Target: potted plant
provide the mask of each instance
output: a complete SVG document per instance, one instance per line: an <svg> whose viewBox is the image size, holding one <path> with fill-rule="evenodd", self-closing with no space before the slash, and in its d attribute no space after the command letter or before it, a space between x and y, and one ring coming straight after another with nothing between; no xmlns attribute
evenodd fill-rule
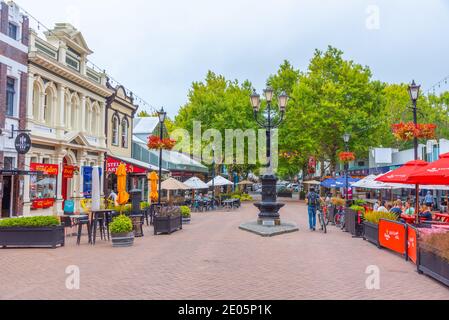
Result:
<svg viewBox="0 0 449 320"><path fill-rule="evenodd" d="M424 236L419 243L418 250L418 272L426 274L448 286L449 286L449 232L442 233L435 233Z"/></svg>
<svg viewBox="0 0 449 320"><path fill-rule="evenodd" d="M132 220L128 217L122 214L113 219L109 226L110 228L112 243L113 247L129 247L133 245L134 241L134 236Z"/></svg>
<svg viewBox="0 0 449 320"><path fill-rule="evenodd" d="M380 248L379 239L379 223L381 219L393 221L397 221L397 216L393 213L387 212L369 211L364 214L363 229L364 229L363 234L363 239L368 241L374 244Z"/></svg>
<svg viewBox="0 0 449 320"><path fill-rule="evenodd" d="M191 220L191 209L187 206L182 206L180 207L182 218L182 223L185 224L190 224Z"/></svg>
<svg viewBox="0 0 449 320"><path fill-rule="evenodd" d="M164 207L160 208L154 217L153 224L154 222L154 234L156 235L160 233L166 234L170 234L178 230L182 229L182 216L180 207L174 206Z"/></svg>
<svg viewBox="0 0 449 320"><path fill-rule="evenodd" d="M34 217L30 217L12 218L0 220L0 247L4 248L9 247L46 247L55 248L58 246L64 246L65 242L64 232L64 228L57 217L53 216L38 216Z"/></svg>

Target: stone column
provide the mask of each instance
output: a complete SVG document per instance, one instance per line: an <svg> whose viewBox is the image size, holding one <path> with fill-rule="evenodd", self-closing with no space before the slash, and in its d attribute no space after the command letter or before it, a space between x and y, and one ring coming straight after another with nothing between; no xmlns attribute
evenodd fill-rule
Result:
<svg viewBox="0 0 449 320"><path fill-rule="evenodd" d="M42 92L40 96L40 102L38 110L39 110L38 115L39 113L39 117L38 121L42 123L45 123L45 115L43 111L44 111L45 101L45 96L46 96L45 92Z"/></svg>
<svg viewBox="0 0 449 320"><path fill-rule="evenodd" d="M23 209L23 215L26 216L30 214L31 207L30 198L30 178L29 174L24 176L24 180ZM25 156L25 168L28 170L30 167L32 154L28 154L26 155Z"/></svg>
<svg viewBox="0 0 449 320"><path fill-rule="evenodd" d="M82 124L78 123L80 125L79 128L81 132L85 134L86 132L85 124L86 110L86 97L84 94L80 94L80 98L81 100L80 107L81 123Z"/></svg>
<svg viewBox="0 0 449 320"><path fill-rule="evenodd" d="M31 123L29 122L33 120L33 100L34 82L35 78L33 74L29 72L28 77L28 91L27 100L28 102L26 111L27 129L33 129L31 128L30 127Z"/></svg>
<svg viewBox="0 0 449 320"><path fill-rule="evenodd" d="M60 40L59 47L58 56L58 60L61 64L66 65L66 60L67 46L61 41Z"/></svg>
<svg viewBox="0 0 449 320"><path fill-rule="evenodd" d="M57 101L56 106L57 110L56 114L57 118L56 123L56 127L57 137L61 139L64 135L65 131L65 128L67 128L67 125L65 125L65 86L61 84L58 84L57 90L58 88Z"/></svg>
<svg viewBox="0 0 449 320"><path fill-rule="evenodd" d="M106 139L105 128L107 119L106 114L106 103L104 102L100 102L100 114L98 118L99 118L99 126L98 130L99 134L98 133L99 140L100 144L99 142L100 147L105 148L106 148Z"/></svg>
<svg viewBox="0 0 449 320"><path fill-rule="evenodd" d="M63 214L63 210L62 205L64 200L62 196L62 191L63 169L63 160L67 153L67 152L68 151L61 147L56 149L56 153L53 158L53 163L58 165L59 166L59 170L57 178L57 185L56 204L56 208L54 208L54 213L61 215Z"/></svg>

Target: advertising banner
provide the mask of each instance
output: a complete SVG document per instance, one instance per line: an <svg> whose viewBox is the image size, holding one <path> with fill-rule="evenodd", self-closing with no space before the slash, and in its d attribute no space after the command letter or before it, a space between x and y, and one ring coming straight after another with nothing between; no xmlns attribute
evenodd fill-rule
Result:
<svg viewBox="0 0 449 320"><path fill-rule="evenodd" d="M408 226L408 242L407 240L408 249L407 247L408 255L409 259L416 264L417 262L417 247L418 235L418 231L413 227L409 225Z"/></svg>
<svg viewBox="0 0 449 320"><path fill-rule="evenodd" d="M35 209L44 209L49 208L53 206L55 202L55 199L51 199L41 199L33 200L32 204L32 208Z"/></svg>
<svg viewBox="0 0 449 320"><path fill-rule="evenodd" d="M59 170L59 166L54 164L45 164L35 163L31 163L30 166L30 170L33 171L39 171L43 173L45 175L58 175Z"/></svg>
<svg viewBox="0 0 449 320"><path fill-rule="evenodd" d="M406 253L406 225L402 223L386 220L381 219L379 225L379 242L381 246L403 255L407 254Z"/></svg>

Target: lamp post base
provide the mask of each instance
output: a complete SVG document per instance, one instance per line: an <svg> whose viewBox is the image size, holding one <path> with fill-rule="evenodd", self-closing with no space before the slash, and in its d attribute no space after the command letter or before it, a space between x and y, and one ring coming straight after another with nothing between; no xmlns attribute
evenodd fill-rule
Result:
<svg viewBox="0 0 449 320"><path fill-rule="evenodd" d="M258 224L266 226L277 226L281 224L280 216L279 211L285 204L277 202L277 192L276 188L277 180L276 176L272 174L268 174L261 177L262 183L262 201L254 204L260 211L258 218Z"/></svg>

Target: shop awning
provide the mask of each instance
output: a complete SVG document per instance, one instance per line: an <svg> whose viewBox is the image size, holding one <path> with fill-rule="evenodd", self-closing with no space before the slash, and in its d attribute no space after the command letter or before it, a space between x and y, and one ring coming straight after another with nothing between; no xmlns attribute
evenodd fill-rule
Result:
<svg viewBox="0 0 449 320"><path fill-rule="evenodd" d="M138 160L132 158L113 156L108 156L106 160L106 169L107 173L115 173L118 167L123 162L126 166L128 174L145 174L151 171L158 171L159 169L158 167ZM162 168L162 172L166 173L168 171Z"/></svg>

